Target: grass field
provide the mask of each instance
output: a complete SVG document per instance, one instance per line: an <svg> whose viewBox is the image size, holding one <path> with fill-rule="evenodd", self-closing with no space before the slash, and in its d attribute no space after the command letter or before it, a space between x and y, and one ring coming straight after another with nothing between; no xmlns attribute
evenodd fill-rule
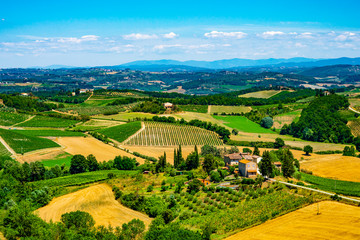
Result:
<svg viewBox="0 0 360 240"><path fill-rule="evenodd" d="M192 126L172 124L167 123L153 122L145 122L145 127L144 129L128 139L124 144L130 145L153 146L165 146L190 145L222 145L222 141L216 133L207 130Z"/></svg>
<svg viewBox="0 0 360 240"><path fill-rule="evenodd" d="M55 137L72 136L84 136L84 134L80 132L65 131L59 130L12 130L14 131L21 134L29 136L51 137Z"/></svg>
<svg viewBox="0 0 360 240"><path fill-rule="evenodd" d="M128 107L123 105L113 106L94 106L88 105L90 106L77 106L59 109L59 111L65 112L73 114L85 115L89 115L91 116L96 115L103 114L107 112L112 112L116 111L117 112L122 112L129 108Z"/></svg>
<svg viewBox="0 0 360 240"><path fill-rule="evenodd" d="M312 175L303 173L301 173L302 179L303 180L307 182L312 184L312 186L322 190L333 192L340 194L354 196L360 197L360 182L354 182L338 180L326 178L324 178Z"/></svg>
<svg viewBox="0 0 360 240"><path fill-rule="evenodd" d="M65 164L65 166L70 167L70 163L71 161L72 155L68 153L62 153L64 154L60 154L52 159L44 160L40 161L45 165L43 166L49 167L53 167L57 165L61 166L61 165Z"/></svg>
<svg viewBox="0 0 360 240"><path fill-rule="evenodd" d="M293 122L295 122L299 120L301 113L302 110L297 110L295 111L294 111L282 114L277 115L273 118L274 122L273 128L274 127L278 129L279 129L284 125L286 124L289 125Z"/></svg>
<svg viewBox="0 0 360 240"><path fill-rule="evenodd" d="M234 113L246 113L251 111L251 107L245 106L227 106L215 105L211 105L210 107L211 111L210 112L211 114L216 113L220 114L225 112L225 113L229 114Z"/></svg>
<svg viewBox="0 0 360 240"><path fill-rule="evenodd" d="M79 122L80 121L66 119L43 116L38 115L36 116L30 120L25 122L18 125L20 127L44 127L61 128L65 128L75 124Z"/></svg>
<svg viewBox="0 0 360 240"><path fill-rule="evenodd" d="M58 144L48 139L31 136L21 134L16 131L1 129L0 130L0 135L7 143L16 153L24 153L36 150L48 148L60 147Z"/></svg>
<svg viewBox="0 0 360 240"><path fill-rule="evenodd" d="M13 125L24 121L30 117L30 115L22 114L11 112L0 112L0 126L11 126Z"/></svg>
<svg viewBox="0 0 360 240"><path fill-rule="evenodd" d="M80 124L70 130L90 131L98 130L104 128L110 127L122 124L124 123L118 121L102 120L96 119L92 119L84 123Z"/></svg>
<svg viewBox="0 0 360 240"><path fill-rule="evenodd" d="M123 142L142 128L140 120L135 122L131 122L129 123L116 126L107 128L100 130L98 130L98 132L103 134L110 138L115 140L119 142Z"/></svg>
<svg viewBox="0 0 360 240"><path fill-rule="evenodd" d="M102 115L94 117L97 118L109 120L115 120L127 122L129 119L140 118L152 118L153 116L157 116L154 114L146 113L128 112L123 112L125 113L121 113L114 115L102 116Z"/></svg>
<svg viewBox="0 0 360 240"><path fill-rule="evenodd" d="M349 121L347 124L347 125L351 130L352 134L356 137L359 137L360 135L360 119L356 119L356 120Z"/></svg>
<svg viewBox="0 0 360 240"><path fill-rule="evenodd" d="M264 98L266 99L271 97L281 92L282 91L276 90L264 90L266 91L261 91L248 93L246 94L240 95L237 97L248 98Z"/></svg>
<svg viewBox="0 0 360 240"><path fill-rule="evenodd" d="M347 181L351 181L360 182L360 159L356 157L344 156L340 154L323 155L311 154L311 156L302 156L304 159L304 161L301 161L301 168L311 171L316 175L322 177L338 179Z"/></svg>
<svg viewBox="0 0 360 240"><path fill-rule="evenodd" d="M351 240L360 239L360 208L336 202L325 201L318 204L314 204L266 222L262 224L238 233L225 239L226 240L238 240L242 239L257 240L269 239L288 240L286 239L301 240L328 239L346 239ZM319 205L320 214L317 214L317 209Z"/></svg>
<svg viewBox="0 0 360 240"><path fill-rule="evenodd" d="M110 186L106 184L100 184L98 185L92 186L54 199L46 206L37 210L37 212L41 218L48 222L51 220L54 222L60 221L61 215L68 212L80 210L88 212L94 218L96 226L102 225L115 227L119 227L133 219L139 219L144 222L148 227L152 220L146 215L123 206L117 201L115 199Z"/></svg>
<svg viewBox="0 0 360 240"><path fill-rule="evenodd" d="M55 140L55 141L66 148L63 150L73 155L77 154L81 154L85 156L92 154L95 156L98 161L104 161L113 160L117 156L127 156L132 158L136 158L139 163L144 163L144 159L136 157L124 151L104 143L94 138L90 137L61 137Z"/></svg>
<svg viewBox="0 0 360 240"><path fill-rule="evenodd" d="M178 107L183 111L194 112L203 113L207 113L208 109L208 106L206 105L179 105Z"/></svg>
<svg viewBox="0 0 360 240"><path fill-rule="evenodd" d="M229 127L243 132L256 133L275 133L269 129L262 128L261 126L256 123L253 122L245 117L241 116L213 116L215 119L223 121L224 124Z"/></svg>

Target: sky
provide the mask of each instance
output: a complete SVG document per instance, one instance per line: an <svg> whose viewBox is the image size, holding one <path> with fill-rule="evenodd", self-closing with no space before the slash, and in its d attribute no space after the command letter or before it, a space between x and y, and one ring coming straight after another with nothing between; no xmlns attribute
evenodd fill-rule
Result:
<svg viewBox="0 0 360 240"><path fill-rule="evenodd" d="M270 0L240 0L236 1L222 0L143 1L137 0L126 1L120 0L115 1L51 0L44 1L36 0L0 0L0 68L45 66L54 65L83 66L95 66L116 65L137 60L157 60L161 59L186 60L203 60L207 61L236 58L256 59L301 57L318 58L360 57L360 1L356 0L304 0L298 1Z"/></svg>

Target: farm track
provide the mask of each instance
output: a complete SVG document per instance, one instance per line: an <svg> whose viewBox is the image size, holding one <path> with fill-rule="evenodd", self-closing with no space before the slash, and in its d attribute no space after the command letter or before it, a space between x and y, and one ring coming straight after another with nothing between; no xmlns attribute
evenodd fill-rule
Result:
<svg viewBox="0 0 360 240"><path fill-rule="evenodd" d="M0 141L3 145L11 154L11 155L16 156L17 155L15 151L10 147L2 137L0 137Z"/></svg>
<svg viewBox="0 0 360 240"><path fill-rule="evenodd" d="M21 124L31 120L32 119L37 115L34 115L25 120L21 122L15 124L10 127L14 127Z"/></svg>

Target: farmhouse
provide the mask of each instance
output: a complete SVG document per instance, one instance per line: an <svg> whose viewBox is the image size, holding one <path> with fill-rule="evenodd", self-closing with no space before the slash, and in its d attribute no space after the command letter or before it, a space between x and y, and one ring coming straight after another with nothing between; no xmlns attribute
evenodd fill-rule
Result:
<svg viewBox="0 0 360 240"><path fill-rule="evenodd" d="M281 171L281 169L282 163L280 162L274 162L274 166Z"/></svg>
<svg viewBox="0 0 360 240"><path fill-rule="evenodd" d="M248 177L256 177L258 169L258 165L255 162L244 159L240 161L239 162L239 174L240 172L241 176Z"/></svg>
<svg viewBox="0 0 360 240"><path fill-rule="evenodd" d="M167 109L171 109L173 106L173 104L169 102L165 102L167 103L164 103L164 107Z"/></svg>
<svg viewBox="0 0 360 240"><path fill-rule="evenodd" d="M228 154L224 156L224 161L227 166L232 165L238 165L239 163L239 161L243 160L243 159L254 162L258 164L261 161L262 157L255 155L251 155L248 153L231 153L233 154Z"/></svg>

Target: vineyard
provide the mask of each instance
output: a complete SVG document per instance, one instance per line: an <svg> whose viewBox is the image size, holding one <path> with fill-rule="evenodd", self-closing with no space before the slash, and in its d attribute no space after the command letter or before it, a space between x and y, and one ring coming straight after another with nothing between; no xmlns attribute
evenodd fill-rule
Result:
<svg viewBox="0 0 360 240"><path fill-rule="evenodd" d="M2 143L0 143L0 157L3 156L10 156L11 154L10 153Z"/></svg>
<svg viewBox="0 0 360 240"><path fill-rule="evenodd" d="M355 119L357 120L349 121L347 125L348 125L348 126L351 130L352 134L356 137L360 136L360 119Z"/></svg>
<svg viewBox="0 0 360 240"><path fill-rule="evenodd" d="M167 123L153 122L145 122L145 128L125 141L124 144L130 145L153 146L164 146L187 145L222 145L222 141L216 133L207 130L192 126L172 124Z"/></svg>
<svg viewBox="0 0 360 240"><path fill-rule="evenodd" d="M22 122L29 118L30 116L25 114L21 114L13 112L0 112L0 125L3 126L11 126L18 123Z"/></svg>
<svg viewBox="0 0 360 240"><path fill-rule="evenodd" d="M30 120L22 123L17 126L20 127L44 127L61 128L65 128L75 124L79 122L80 121L75 120L65 119L46 116L45 116L38 115L36 116Z"/></svg>

